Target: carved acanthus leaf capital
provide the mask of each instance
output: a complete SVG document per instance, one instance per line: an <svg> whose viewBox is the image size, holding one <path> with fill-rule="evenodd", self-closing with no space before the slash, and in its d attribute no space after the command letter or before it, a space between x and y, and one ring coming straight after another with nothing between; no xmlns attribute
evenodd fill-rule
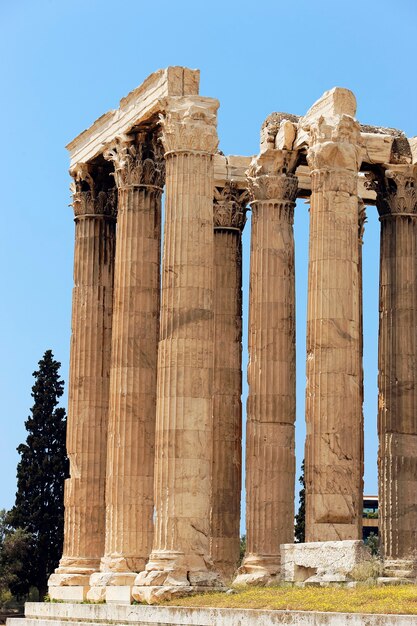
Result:
<svg viewBox="0 0 417 626"><path fill-rule="evenodd" d="M162 129L162 141L166 152L202 152L210 154L215 154L218 145L217 128L217 111L219 104L218 100L197 96L187 96L183 97L173 97L166 99L164 113L159 116Z"/></svg>
<svg viewBox="0 0 417 626"><path fill-rule="evenodd" d="M70 187L73 197L72 205L75 217L90 215L102 215L110 217L115 217L117 213L117 194L115 188L105 189L100 188L100 177L91 165L87 164L79 164L69 171L73 179Z"/></svg>
<svg viewBox="0 0 417 626"><path fill-rule="evenodd" d="M253 159L250 167L246 173L250 194L253 201L268 200L275 200L287 202L295 202L298 188L298 179L293 172L295 168L297 159L297 153L293 151L271 149L262 153Z"/></svg>
<svg viewBox="0 0 417 626"><path fill-rule="evenodd" d="M77 165L70 169L69 173L72 178L72 182L70 184L70 190L72 194L79 193L87 190L93 193L95 189L95 184L92 173L93 169L91 165L86 163L78 163Z"/></svg>
<svg viewBox="0 0 417 626"><path fill-rule="evenodd" d="M385 171L381 169L366 173L366 179L365 186L369 189L376 191L376 202L379 214L381 217L389 215L417 215L417 165L391 165Z"/></svg>
<svg viewBox="0 0 417 626"><path fill-rule="evenodd" d="M246 221L246 206L249 200L249 194L247 190L238 188L232 181L226 181L225 187L215 187L214 192L213 218L214 222L214 228L221 229L230 229L242 231Z"/></svg>
<svg viewBox="0 0 417 626"><path fill-rule="evenodd" d="M162 188L164 183L165 171L165 164L162 147L159 140L154 133L140 132L138 134L117 137L113 144L108 148L104 154L104 158L114 163L114 175L117 186L119 189L127 187L138 186L150 186Z"/></svg>
<svg viewBox="0 0 417 626"><path fill-rule="evenodd" d="M322 116L310 126L310 144L307 155L307 160L312 170L322 169L326 168L350 170L355 172L359 171L361 160L361 144L360 125L354 118L348 115L343 115L333 118L325 118Z"/></svg>

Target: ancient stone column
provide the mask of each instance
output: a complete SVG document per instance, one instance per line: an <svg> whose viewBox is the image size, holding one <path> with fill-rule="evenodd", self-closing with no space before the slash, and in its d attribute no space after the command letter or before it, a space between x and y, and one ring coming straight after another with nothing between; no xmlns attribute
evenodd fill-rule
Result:
<svg viewBox="0 0 417 626"><path fill-rule="evenodd" d="M253 201L251 205L252 213L249 313L249 349L246 451L246 523L247 551L235 583L262 584L276 580L280 571L280 544L293 542L294 511L295 451L294 433L295 413L295 288L293 220L298 181L293 172L297 156L293 151L268 149L254 160L248 174Z"/></svg>
<svg viewBox="0 0 417 626"><path fill-rule="evenodd" d="M65 484L65 516L63 556L56 571L49 579L49 594L53 599L84 600L91 572L97 571L104 550L105 528L105 483L107 424L112 321L116 199L113 180L100 167L80 166L73 171L73 205L75 216L74 283L72 307L72 328L68 401L67 451L70 462L70 475Z"/></svg>
<svg viewBox="0 0 417 626"><path fill-rule="evenodd" d="M214 376L213 399L213 450L211 524L210 538L211 544L211 556L216 569L226 579L230 579L237 567L240 549L240 534L241 457L242 411L241 400L242 384L242 232L246 219L246 207L249 197L246 190L239 190L232 182L227 182L223 188L215 188L214 201Z"/></svg>
<svg viewBox="0 0 417 626"><path fill-rule="evenodd" d="M360 405L361 409L359 426L361 438L360 445L360 450L361 454L359 462L359 471L357 476L358 480L358 487L362 495L363 493L364 457L364 415L363 411L364 395L364 380L363 357L364 346L363 335L363 249L365 226L367 219L365 202L360 198L358 198L358 276L359 282L358 286L359 294L359 318L360 322L359 331L359 340L360 344L358 356L359 360L360 382L359 381L360 397Z"/></svg>
<svg viewBox="0 0 417 626"><path fill-rule="evenodd" d="M417 301L417 166L397 165L390 166L376 178L377 204L381 222L380 285L379 370L378 381L379 390L378 413L379 455L379 526L382 550L386 561L403 561L391 564L404 572L411 567L417 549Z"/></svg>
<svg viewBox="0 0 417 626"><path fill-rule="evenodd" d="M102 588L92 590L88 597L95 600L103 598L104 585L119 586L107 592L114 595L109 599L130 600L130 588L138 572L144 568L152 548L153 530L153 488L156 405L156 372L159 325L160 278L161 198L164 172L162 152L152 134L143 133L119 139L105 155L114 165L118 194L118 213L110 384L106 498L106 544L100 570L107 575L94 574L90 585Z"/></svg>
<svg viewBox="0 0 417 626"><path fill-rule="evenodd" d="M360 139L359 126L351 115L336 115L328 118L321 117L310 126L310 146L307 157L311 170L311 188L307 328L306 450L305 463L306 495L306 541L323 541L361 539L362 497L362 406L361 327L358 228L358 172L360 164Z"/></svg>
<svg viewBox="0 0 417 626"><path fill-rule="evenodd" d="M217 584L217 576L211 570L209 531L210 522L212 447L213 343L213 156L217 146L216 115L218 100L192 96L169 98L162 120L163 141L166 152L165 220L160 331L158 363L155 486L155 531L153 548L146 570L138 576L134 593L135 599L151 601L171 594L172 585L176 586L177 592L185 592L195 587Z"/></svg>

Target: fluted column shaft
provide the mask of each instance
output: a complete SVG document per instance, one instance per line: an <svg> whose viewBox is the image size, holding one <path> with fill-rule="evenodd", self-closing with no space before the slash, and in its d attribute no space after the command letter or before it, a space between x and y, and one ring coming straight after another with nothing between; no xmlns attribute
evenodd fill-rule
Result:
<svg viewBox="0 0 417 626"><path fill-rule="evenodd" d="M155 547L166 550L177 550L204 555L208 553L208 535L211 458L211 406L213 363L213 281L212 258L213 253L212 212L212 160L210 155L171 154L167 156L166 210L160 341L158 367L158 455L156 461L156 526Z"/></svg>
<svg viewBox="0 0 417 626"><path fill-rule="evenodd" d="M379 523L382 551L386 559L413 559L417 545L417 376L416 370L417 343L417 178L411 167L405 166L390 167L377 187L377 201L381 223L380 284L379 372L378 379L379 392L378 413L379 451Z"/></svg>
<svg viewBox="0 0 417 626"><path fill-rule="evenodd" d="M188 98L171 98L162 123L163 140L166 153L165 217L160 329L158 358L157 409L155 475L155 530L153 548L147 568L137 579L136 585L169 585L173 579L177 585L193 585L192 572L205 572L209 563L209 539L212 443L213 340L213 154L217 144L216 119L217 101L196 96ZM205 584L200 575L199 584Z"/></svg>
<svg viewBox="0 0 417 626"><path fill-rule="evenodd" d="M240 541L241 454L242 412L241 398L242 388L242 246L241 235L245 220L245 204L248 199L247 193L236 188L228 182L223 189L215 189L214 218L214 375L213 398L213 446L211 524L210 536L212 557L215 567L227 580L234 573L239 559Z"/></svg>
<svg viewBox="0 0 417 626"><path fill-rule="evenodd" d="M363 493L364 457L364 414L363 410L364 396L364 371L363 367L364 345L363 330L364 326L363 319L363 249L365 226L367 220L366 211L366 206L360 197L358 203L358 277L359 283L358 287L359 295L359 319L360 323L359 330L359 363L360 379L359 383L360 399L360 438L360 450L359 471L357 475L358 483L358 488L361 494Z"/></svg>
<svg viewBox="0 0 417 626"><path fill-rule="evenodd" d="M161 174L151 141L144 133L127 141L118 141L106 157L114 162L118 191L118 218L115 269L114 303L110 384L106 498L106 544L101 566L102 571L125 572L137 572L143 569L151 551L153 535L153 497L157 346L159 329L161 206Z"/></svg>
<svg viewBox="0 0 417 626"><path fill-rule="evenodd" d="M359 288L360 284L359 269L357 176L359 165L359 132L357 123L350 116L342 116L333 128L322 119L311 130L312 142L308 155L311 172L310 230L307 323L307 364L306 415L307 429L305 467L306 479L306 541L329 541L361 538L362 500L362 415L361 318Z"/></svg>
<svg viewBox="0 0 417 626"><path fill-rule="evenodd" d="M294 431L295 415L295 285L293 219L298 179L292 174L290 164L297 157L288 151L271 150L256 159L249 172L253 201L251 205L252 211L250 267L249 322L249 349L246 451L246 529L247 551L236 582L249 582L248 576L264 578L279 576L280 568L280 544L293 542L294 510L295 451Z"/></svg>
<svg viewBox="0 0 417 626"><path fill-rule="evenodd" d="M63 555L57 573L73 572L86 575L98 569L104 547L105 527L105 452L106 446L113 298L113 281L115 238L115 196L113 191L96 191L91 174L76 172L74 197L75 225L74 278L72 308L72 328L68 401L67 451L70 462L70 475L65 484L65 518ZM90 187L90 191L81 191L82 184Z"/></svg>

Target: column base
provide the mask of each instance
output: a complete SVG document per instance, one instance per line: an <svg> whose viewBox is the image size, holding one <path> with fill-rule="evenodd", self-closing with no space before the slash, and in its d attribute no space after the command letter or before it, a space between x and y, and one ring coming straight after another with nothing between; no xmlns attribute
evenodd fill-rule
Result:
<svg viewBox="0 0 417 626"><path fill-rule="evenodd" d="M133 589L133 599L151 604L175 597L192 593L199 593L217 590L225 590L224 584L218 573L207 569L203 558L199 556L186 556L183 552L169 551L159 551L151 554L150 559L145 570L137 575Z"/></svg>
<svg viewBox="0 0 417 626"><path fill-rule="evenodd" d="M128 556L115 553L102 557L100 564L100 572L107 573L111 573L130 574L140 572L144 569L148 558L133 556Z"/></svg>
<svg viewBox="0 0 417 626"><path fill-rule="evenodd" d="M54 573L50 575L48 582L48 594L50 599L57 600L78 602L82 602L86 600L88 591L90 587L90 576L99 569L99 561L95 559L71 558L62 558Z"/></svg>
<svg viewBox="0 0 417 626"><path fill-rule="evenodd" d="M87 600L94 602L119 603L125 603L129 604L132 600L132 588L136 578L137 574L133 572L97 572L91 575L89 582L90 588L87 593Z"/></svg>
<svg viewBox="0 0 417 626"><path fill-rule="evenodd" d="M245 557L241 566L237 571L237 575L233 582L234 585L243 585L264 586L277 583L280 579L280 555L270 556L250 554Z"/></svg>
<svg viewBox="0 0 417 626"><path fill-rule="evenodd" d="M90 587L89 586L90 574L62 573L54 573L49 577L48 584L48 595L51 600L58 600L72 602L84 602L87 598L87 593Z"/></svg>

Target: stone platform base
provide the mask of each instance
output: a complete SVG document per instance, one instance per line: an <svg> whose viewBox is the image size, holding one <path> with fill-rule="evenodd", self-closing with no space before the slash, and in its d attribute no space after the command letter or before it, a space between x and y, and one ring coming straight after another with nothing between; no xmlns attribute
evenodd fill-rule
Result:
<svg viewBox="0 0 417 626"><path fill-rule="evenodd" d="M361 540L346 540L348 541L317 542L294 544L281 544L281 581L310 585L349 584L352 580L350 575L356 566L372 558L369 550Z"/></svg>
<svg viewBox="0 0 417 626"><path fill-rule="evenodd" d="M7 626L128 626L132 625L153 626L272 626L417 626L417 616L407 615L384 615L306 612L296 611L276 611L262 610L173 607L108 605L98 604L38 603L27 603L25 607L25 618L15 618L7 620Z"/></svg>

